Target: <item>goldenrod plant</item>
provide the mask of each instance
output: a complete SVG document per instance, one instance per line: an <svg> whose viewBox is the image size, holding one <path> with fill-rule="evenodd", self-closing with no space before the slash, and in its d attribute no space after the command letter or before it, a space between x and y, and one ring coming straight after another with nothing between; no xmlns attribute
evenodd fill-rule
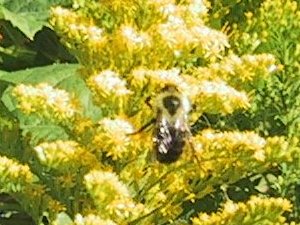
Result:
<svg viewBox="0 0 300 225"><path fill-rule="evenodd" d="M228 1L188 0L102 0L74 0L71 8L57 6L52 8L49 23L63 43L78 61L78 65L59 65L36 70L34 75L27 71L17 72L14 78L4 73L0 79L10 83L2 98L7 108L18 120L23 137L23 154L16 155L5 149L0 159L0 190L14 197L37 224L66 225L111 225L118 224L143 225L188 224L201 225L216 224L291 225L299 222L294 215L296 200L282 193L272 196L272 183L264 177L277 177L284 165L296 165L299 152L297 135L271 135L253 126L248 129L240 129L241 123L234 115L253 115L258 104L257 91L266 82L283 71L285 66L276 53L269 51L252 51L259 41L266 43L270 42L264 24L274 22L272 9L291 10L298 16L300 11L296 3L289 1L283 8L278 6L281 0L262 1L258 4L251 1L233 1L228 6ZM165 164L158 161L155 154L155 132L165 132L162 126L159 131L155 128L159 119L157 97L165 88L172 86L190 102L180 102L191 106L184 115L187 119L182 126L191 128L191 132L184 136L183 154L174 162ZM241 15L240 28L236 17L224 22L233 12L228 9L238 8L243 2L242 13L247 8L252 11ZM283 14L282 23L290 18L288 14ZM251 29L262 32L254 36ZM221 118L217 123L210 118ZM257 11L261 12L258 17L253 16ZM198 122L204 124L203 128L197 126ZM243 193L242 198L239 193L239 187Z"/></svg>
<svg viewBox="0 0 300 225"><path fill-rule="evenodd" d="M208 215L205 213L201 213L198 217L193 219L193 225L226 224L270 224L270 220L274 222L271 224L286 224L285 219L282 215L283 211L288 211L291 209L291 205L287 200L279 198L273 199L275 198L262 199L264 198L250 197L252 198L245 203L234 203L231 201L227 201L224 205L222 211Z"/></svg>
<svg viewBox="0 0 300 225"><path fill-rule="evenodd" d="M299 138L299 80L300 75L299 70L299 48L300 22L299 1L284 1L279 0L273 1L265 1L240 1L239 5L244 4L248 7L236 7L231 5L227 18L231 17L236 9L243 10L243 15L240 22L231 20L226 25L230 24L229 35L231 36L230 43L235 50L241 54L247 54L254 53L258 54L267 52L273 54L277 59L281 68L271 76L270 76L256 88L256 94L254 95L252 107L247 113L238 115L247 125L243 125L243 129L254 129L265 135L286 135L292 142ZM272 192L282 196L290 198L293 202L293 212L291 217L296 218L298 222L300 216L299 191L299 159L296 155L292 164L283 164L281 167L281 174L276 174L271 180ZM223 17L222 25L225 25L226 21ZM254 7L255 3L258 7Z"/></svg>

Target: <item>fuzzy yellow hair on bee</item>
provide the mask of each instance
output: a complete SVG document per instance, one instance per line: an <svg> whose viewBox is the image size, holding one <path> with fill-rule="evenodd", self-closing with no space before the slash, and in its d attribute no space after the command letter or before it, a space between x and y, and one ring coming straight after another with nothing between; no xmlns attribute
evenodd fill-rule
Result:
<svg viewBox="0 0 300 225"><path fill-rule="evenodd" d="M153 135L154 148L157 160L162 163L171 163L177 161L181 155L184 147L187 141L189 143L194 153L196 152L192 144L191 139L192 135L188 123L188 114L190 110L190 102L187 95L184 94L177 86L173 85L165 85L157 94L154 100L154 106L151 104L147 104L155 111L156 117L132 134L136 134L144 130L152 124L155 124ZM198 159L195 160L199 161Z"/></svg>
<svg viewBox="0 0 300 225"><path fill-rule="evenodd" d="M190 133L189 128L187 124L188 117L188 113L190 110L190 104L188 99L176 86L170 85L166 85L160 92L157 96L155 101L156 113L156 124L153 138L155 151L157 160L162 163L170 163L175 162L179 158L182 153L186 142L186 138Z"/></svg>
<svg viewBox="0 0 300 225"><path fill-rule="evenodd" d="M185 121L187 120L187 116L190 110L190 103L188 97L181 92L176 86L170 85L166 85L156 97L155 101L156 113L159 114L159 113L163 115L168 121L173 123L177 121L180 118Z"/></svg>

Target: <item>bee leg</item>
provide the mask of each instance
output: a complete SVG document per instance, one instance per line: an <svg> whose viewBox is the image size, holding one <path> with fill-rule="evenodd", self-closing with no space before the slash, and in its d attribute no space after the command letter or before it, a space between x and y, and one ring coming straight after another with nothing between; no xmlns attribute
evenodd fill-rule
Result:
<svg viewBox="0 0 300 225"><path fill-rule="evenodd" d="M150 102L151 100L151 98L152 97L148 96L145 101L145 102L150 109L152 109L153 108Z"/></svg>
<svg viewBox="0 0 300 225"><path fill-rule="evenodd" d="M127 134L129 135L134 135L138 134L146 129L151 125L155 123L156 123L156 118L152 118L151 120L144 125L139 129L136 131L132 133ZM151 100L151 96L148 96L145 101L145 102L150 109L152 109L153 108L150 102Z"/></svg>
<svg viewBox="0 0 300 225"><path fill-rule="evenodd" d="M144 125L139 129L136 131L132 133L127 134L129 135L135 135L140 133L146 129L151 125L155 123L156 122L156 118L154 118L152 119Z"/></svg>
<svg viewBox="0 0 300 225"><path fill-rule="evenodd" d="M198 165L200 166L200 161L198 157L197 156L195 148L192 142L191 138L188 138L188 142L193 152L193 154L196 160Z"/></svg>

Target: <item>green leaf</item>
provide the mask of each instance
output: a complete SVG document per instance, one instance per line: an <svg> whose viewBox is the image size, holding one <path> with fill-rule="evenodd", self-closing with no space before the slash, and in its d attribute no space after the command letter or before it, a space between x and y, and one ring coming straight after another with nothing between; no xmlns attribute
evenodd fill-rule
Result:
<svg viewBox="0 0 300 225"><path fill-rule="evenodd" d="M19 113L18 112L19 123L22 133L23 136L30 136L30 143L33 147L34 146L41 142L47 141L49 142L57 140L66 140L70 137L69 136L62 126L55 124L55 123L44 120L35 115L24 116L23 114Z"/></svg>
<svg viewBox="0 0 300 225"><path fill-rule="evenodd" d="M32 39L37 31L38 31L47 23L48 15L49 15L48 10L49 6L48 6L46 1L38 0L40 1L30 1L14 0L8 1L10 0L5 0L1 2L1 18L11 22L13 26L17 27L20 30L28 37Z"/></svg>
<svg viewBox="0 0 300 225"><path fill-rule="evenodd" d="M22 135L25 136L30 133L30 143L33 147L34 146L38 144L42 141L49 142L58 140L68 140L69 137L63 128L57 125L53 124L43 124L31 125L20 124L20 128L23 130Z"/></svg>
<svg viewBox="0 0 300 225"><path fill-rule="evenodd" d="M20 30L30 39L33 40L33 38L36 32L40 30L44 25L46 25L47 18L48 17L44 16L48 14L48 12L40 13L41 18L37 19L36 16L28 12L26 13L22 13L18 14L17 12L13 12L3 7L1 7L2 18L11 22L13 26L17 27Z"/></svg>
<svg viewBox="0 0 300 225"><path fill-rule="evenodd" d="M76 64L56 64L51 66L40 67L19 71L8 73L4 71L0 71L0 81L4 81L9 82L13 84L18 84L22 83L26 84L30 84L47 83L57 88L63 89L73 94L78 98L83 110L83 114L88 117L94 120L98 120L101 116L101 112L100 108L93 104L92 95L89 89L86 85L84 81L77 72L79 66ZM10 112L14 111L16 109L14 100L10 94L11 90L9 87L2 96L2 100Z"/></svg>
<svg viewBox="0 0 300 225"><path fill-rule="evenodd" d="M0 71L0 81L8 82L14 84L18 84L22 83L27 84L36 84L44 82L54 86L58 84L63 80L75 75L79 65L73 64L57 64L43 67L38 67L31 69L24 70L13 72ZM8 87L5 91L2 96L1 100L2 100L4 104L10 112L14 111L16 108L15 102L12 97L11 94L12 87Z"/></svg>
<svg viewBox="0 0 300 225"><path fill-rule="evenodd" d="M7 73L9 72L0 71L0 81L11 83L12 85L7 88L3 94L1 99L8 111L14 113L19 120L23 136L30 135L31 144L35 145L41 141L53 141L59 139L64 141L69 137L63 127L45 120L36 116L26 116L23 114L18 112L16 105L16 100L12 97L11 93L13 86L21 83L28 84L48 83L57 88L66 90L79 100L84 116L98 121L101 116L101 112L100 108L93 104L92 97L92 93L86 85L84 81L77 72L79 66L76 64L57 64L55 65L48 66Z"/></svg>
<svg viewBox="0 0 300 225"><path fill-rule="evenodd" d="M73 76L60 82L59 87L69 92L74 93L76 98L80 101L81 105L83 108L83 112L84 116L88 117L94 120L99 120L102 116L101 109L97 106L95 106L92 100L92 94L88 87L86 85L82 78L78 75L77 76Z"/></svg>
<svg viewBox="0 0 300 225"><path fill-rule="evenodd" d="M1 99L3 103L9 112L12 112L16 110L16 105L14 100L11 95L11 93L12 87L8 87L10 88L7 88L5 92L3 94Z"/></svg>
<svg viewBox="0 0 300 225"><path fill-rule="evenodd" d="M4 81L9 82L14 84L18 84L22 83L27 84L37 84L43 82L45 82L51 85L56 86L62 81L67 78L75 75L78 68L79 68L78 64L55 64L50 66L31 68L33 69L28 69L9 73L4 71L0 71L0 81Z"/></svg>
<svg viewBox="0 0 300 225"><path fill-rule="evenodd" d="M0 18L10 21L12 25L16 27L25 34L28 38L32 40L35 34L44 26L48 25L47 21L48 21L50 7L55 4L62 3L66 3L66 1L60 0L62 1L44 0L0 0Z"/></svg>

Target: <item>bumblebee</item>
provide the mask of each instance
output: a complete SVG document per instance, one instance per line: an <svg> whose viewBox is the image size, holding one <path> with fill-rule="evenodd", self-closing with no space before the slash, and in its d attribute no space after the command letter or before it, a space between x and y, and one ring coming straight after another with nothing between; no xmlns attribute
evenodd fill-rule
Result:
<svg viewBox="0 0 300 225"><path fill-rule="evenodd" d="M189 128L187 124L188 116L190 109L190 104L188 98L181 93L175 86L170 86L170 85L163 88L156 98L155 102L156 108L156 125L154 131L154 136L153 138L156 157L159 162L164 163L170 163L174 162L179 158L183 151L183 147L186 145L186 140L190 134Z"/></svg>
<svg viewBox="0 0 300 225"><path fill-rule="evenodd" d="M156 158L159 162L168 164L177 161L181 155L183 151L183 149L188 141L191 146L192 150L195 152L194 148L191 142L191 137L192 135L188 125L188 114L190 110L190 103L188 97L181 93L176 86L170 85L166 85L155 98L154 103L155 107L154 108L156 114L156 118L152 120L135 133L139 133L150 125L154 123L155 125L153 137L154 146ZM149 102L148 100L148 105L153 108Z"/></svg>

